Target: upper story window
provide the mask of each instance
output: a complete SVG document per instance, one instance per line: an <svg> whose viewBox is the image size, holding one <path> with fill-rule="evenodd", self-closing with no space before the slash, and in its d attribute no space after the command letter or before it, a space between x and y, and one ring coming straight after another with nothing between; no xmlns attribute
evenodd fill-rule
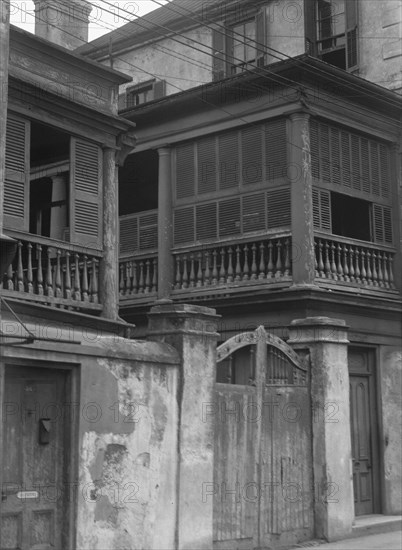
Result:
<svg viewBox="0 0 402 550"><path fill-rule="evenodd" d="M119 96L119 110L136 107L137 106L153 100L158 99L166 95L166 80L159 80L151 79L151 80L134 85L127 88L124 93Z"/></svg>
<svg viewBox="0 0 402 550"><path fill-rule="evenodd" d="M326 62L343 69L351 70L356 69L358 64L357 33L358 25L357 0L305 0L305 18L307 45L307 52L317 56Z"/></svg>
<svg viewBox="0 0 402 550"><path fill-rule="evenodd" d="M248 64L254 64L256 56L256 28L255 19L235 25L231 29L232 54L231 73L234 74L243 71Z"/></svg>

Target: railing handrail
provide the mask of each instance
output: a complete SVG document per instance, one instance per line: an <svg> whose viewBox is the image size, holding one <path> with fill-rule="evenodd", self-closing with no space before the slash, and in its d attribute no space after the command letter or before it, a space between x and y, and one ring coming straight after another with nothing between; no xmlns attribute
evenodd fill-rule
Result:
<svg viewBox="0 0 402 550"><path fill-rule="evenodd" d="M389 252L396 252L396 248L390 245L383 244L379 243L374 243L369 241L365 241L342 236L335 235L331 233L326 233L322 232L314 231L314 237L317 239L325 239L340 243L347 244L355 246L364 247L376 250L380 249Z"/></svg>
<svg viewBox="0 0 402 550"><path fill-rule="evenodd" d="M126 262L131 260L132 259L139 260L144 259L153 258L158 256L158 250L157 248L153 248L145 251L135 252L126 253L122 254L119 255L119 262Z"/></svg>
<svg viewBox="0 0 402 550"><path fill-rule="evenodd" d="M120 214L119 219L128 219L153 214L158 212L158 209L151 209L153 210L149 210L121 215Z"/></svg>
<svg viewBox="0 0 402 550"><path fill-rule="evenodd" d="M22 232L15 230L5 229L5 233L9 236L14 238L19 241L32 243L65 250L71 252L75 252L83 254L86 254L100 258L104 255L101 250L90 247L67 242L68 241L62 241L39 235Z"/></svg>

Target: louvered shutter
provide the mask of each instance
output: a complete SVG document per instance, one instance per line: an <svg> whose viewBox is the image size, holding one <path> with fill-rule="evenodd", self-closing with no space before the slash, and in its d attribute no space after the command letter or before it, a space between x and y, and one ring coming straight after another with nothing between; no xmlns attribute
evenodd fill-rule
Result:
<svg viewBox="0 0 402 550"><path fill-rule="evenodd" d="M180 208L176 208L174 214L174 244L176 245L194 242L195 238L194 231L194 209L191 205L191 207Z"/></svg>
<svg viewBox="0 0 402 550"><path fill-rule="evenodd" d="M225 76L226 57L225 53L225 35L222 29L214 29L212 32L212 43L213 57L212 68L213 82L224 78Z"/></svg>
<svg viewBox="0 0 402 550"><path fill-rule="evenodd" d="M262 230L266 229L266 217L265 198L264 193L254 194L243 197L242 206L242 223L243 233Z"/></svg>
<svg viewBox="0 0 402 550"><path fill-rule="evenodd" d="M361 138L360 142L361 144L361 168L362 166L361 178L362 190L367 193L371 193L370 176L370 162L369 143L367 139Z"/></svg>
<svg viewBox="0 0 402 550"><path fill-rule="evenodd" d="M312 192L313 212L313 221L314 229L321 231L332 232L331 209L331 200L329 191L320 189L314 188Z"/></svg>
<svg viewBox="0 0 402 550"><path fill-rule="evenodd" d="M331 179L332 183L339 185L341 184L341 163L340 144L339 129L331 127L330 132L331 154L330 161Z"/></svg>
<svg viewBox="0 0 402 550"><path fill-rule="evenodd" d="M262 126L251 126L241 131L242 161L242 185L261 183L262 181L262 169L263 165L262 148Z"/></svg>
<svg viewBox="0 0 402 550"><path fill-rule="evenodd" d="M358 42L357 38L358 26L358 4L357 0L347 0L345 4L346 32L346 68L349 69L355 68L358 64Z"/></svg>
<svg viewBox="0 0 402 550"><path fill-rule="evenodd" d="M139 250L142 251L150 249L156 249L158 246L158 227L157 212L153 212L148 214L144 214L139 217Z"/></svg>
<svg viewBox="0 0 402 550"><path fill-rule="evenodd" d="M153 99L159 99L165 96L166 94L166 81L164 80L157 80L153 85Z"/></svg>
<svg viewBox="0 0 402 550"><path fill-rule="evenodd" d="M195 193L195 168L194 145L195 144L191 143L177 147L176 152L176 198L179 199L193 197Z"/></svg>
<svg viewBox="0 0 402 550"><path fill-rule="evenodd" d="M102 152L100 147L94 143L71 137L70 170L70 189L71 193L70 224L70 239L73 244L102 249L102 217L103 213L102 174Z"/></svg>
<svg viewBox="0 0 402 550"><path fill-rule="evenodd" d="M29 216L29 194L30 160L29 156L30 146L30 122L10 114L9 113L7 118L6 135L5 170L4 193L4 227L11 229L18 229L24 231L28 231Z"/></svg>
<svg viewBox="0 0 402 550"><path fill-rule="evenodd" d="M240 197L224 200L219 201L219 237L222 238L228 236L237 235L241 233L240 208Z"/></svg>
<svg viewBox="0 0 402 550"><path fill-rule="evenodd" d="M121 216L119 220L120 226L120 254L123 255L127 254L131 254L138 251L138 216L130 214L125 216Z"/></svg>
<svg viewBox="0 0 402 550"><path fill-rule="evenodd" d="M320 173L322 180L328 183L331 181L330 162L331 162L330 155L330 150L329 127L326 125L321 124L320 127Z"/></svg>
<svg viewBox="0 0 402 550"><path fill-rule="evenodd" d="M196 206L196 240L210 240L217 238L217 206L216 202Z"/></svg>
<svg viewBox="0 0 402 550"><path fill-rule="evenodd" d="M391 208L377 204L373 204L373 225L374 241L380 243L392 245L393 243L392 221L392 217Z"/></svg>
<svg viewBox="0 0 402 550"><path fill-rule="evenodd" d="M285 119L279 119L265 125L265 168L266 172L265 177L267 181L284 180L287 174L287 147L286 124Z"/></svg>
<svg viewBox="0 0 402 550"><path fill-rule="evenodd" d="M198 194L210 193L216 191L217 183L216 150L215 137L208 137L208 138L201 140L197 143L197 159L198 181Z"/></svg>
<svg viewBox="0 0 402 550"><path fill-rule="evenodd" d="M381 196L388 199L390 192L390 151L385 145L381 144L380 147L380 166L381 188Z"/></svg>
<svg viewBox="0 0 402 550"><path fill-rule="evenodd" d="M238 132L230 132L219 136L218 141L219 161L219 188L222 189L237 187L239 183L239 155L238 136Z"/></svg>
<svg viewBox="0 0 402 550"><path fill-rule="evenodd" d="M350 133L345 131L341 131L341 139L342 161L342 181L343 185L349 188L351 187L352 178L351 157Z"/></svg>
<svg viewBox="0 0 402 550"><path fill-rule="evenodd" d="M371 191L373 195L378 196L380 195L380 178L379 155L379 151L378 144L374 142L370 141L370 158L371 180Z"/></svg>
<svg viewBox="0 0 402 550"><path fill-rule="evenodd" d="M360 152L360 139L356 134L351 134L351 157L352 179L352 185L353 189L360 190L362 186L361 175Z"/></svg>
<svg viewBox="0 0 402 550"><path fill-rule="evenodd" d="M259 67L263 67L265 64L265 57L267 36L266 13L266 8L264 7L256 14L256 65Z"/></svg>
<svg viewBox="0 0 402 550"><path fill-rule="evenodd" d="M291 223L291 196L289 188L282 188L267 192L267 228L270 229L284 227L289 227Z"/></svg>

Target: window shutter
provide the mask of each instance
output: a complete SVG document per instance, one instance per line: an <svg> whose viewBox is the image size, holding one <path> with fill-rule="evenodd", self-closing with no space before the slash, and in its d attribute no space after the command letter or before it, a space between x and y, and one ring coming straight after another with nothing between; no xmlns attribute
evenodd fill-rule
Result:
<svg viewBox="0 0 402 550"><path fill-rule="evenodd" d="M237 131L220 135L218 139L219 161L219 188L222 189L237 187L239 183L239 156L238 135Z"/></svg>
<svg viewBox="0 0 402 550"><path fill-rule="evenodd" d="M216 158L215 137L211 137L201 140L197 144L197 154L198 176L198 194L208 193L216 191L217 175Z"/></svg>
<svg viewBox="0 0 402 550"><path fill-rule="evenodd" d="M392 217L391 208L377 204L373 204L373 225L374 241L379 243L388 244L392 245L393 241L392 222Z"/></svg>
<svg viewBox="0 0 402 550"><path fill-rule="evenodd" d="M351 134L351 151L352 183L352 187L357 190L361 190L362 186L361 177L360 149L360 140L358 136L354 134Z"/></svg>
<svg viewBox="0 0 402 550"><path fill-rule="evenodd" d="M286 124L285 119L279 119L265 125L265 164L266 172L265 177L267 181L274 181L278 179L285 180L287 173L287 147Z"/></svg>
<svg viewBox="0 0 402 550"><path fill-rule="evenodd" d="M226 63L225 56L225 34L222 29L217 30L215 28L212 32L212 40L213 60L212 64L213 82L225 78L225 67Z"/></svg>
<svg viewBox="0 0 402 550"><path fill-rule="evenodd" d="M217 206L216 202L202 205L196 205L196 241L202 240L217 239Z"/></svg>
<svg viewBox="0 0 402 550"><path fill-rule="evenodd" d="M175 245L194 242L194 209L191 205L191 207L176 209L174 213L174 243Z"/></svg>
<svg viewBox="0 0 402 550"><path fill-rule="evenodd" d="M313 205L313 219L314 229L321 231L332 232L331 209L331 203L330 192L326 190L322 190L314 188L312 193Z"/></svg>
<svg viewBox="0 0 402 550"><path fill-rule="evenodd" d="M388 198L390 194L390 154L389 150L386 146L381 144L380 147L380 165L381 187L381 197Z"/></svg>
<svg viewBox="0 0 402 550"><path fill-rule="evenodd" d="M98 145L76 138L71 138L70 171L71 204L70 213L70 238L73 243L100 249L102 248L102 215L103 211L102 204L103 199L102 188L102 151Z"/></svg>
<svg viewBox="0 0 402 550"><path fill-rule="evenodd" d="M157 212L153 212L148 214L142 215L139 218L139 250L141 251L150 249L154 249L158 247L158 237Z"/></svg>
<svg viewBox="0 0 402 550"><path fill-rule="evenodd" d="M351 154L350 137L350 133L345 131L341 131L341 137L342 159L342 179L343 185L350 188L351 186Z"/></svg>
<svg viewBox="0 0 402 550"><path fill-rule="evenodd" d="M371 193L379 197L380 193L380 178L379 155L379 151L378 144L374 142L370 141L370 157L371 179Z"/></svg>
<svg viewBox="0 0 402 550"><path fill-rule="evenodd" d="M259 67L263 67L266 63L265 57L267 36L266 13L266 8L264 7L256 14L256 65Z"/></svg>
<svg viewBox="0 0 402 550"><path fill-rule="evenodd" d="M262 181L262 168L263 164L262 151L262 126L251 126L241 131L242 157L242 181L243 185L261 183Z"/></svg>
<svg viewBox="0 0 402 550"><path fill-rule="evenodd" d="M330 152L329 129L330 128L326 125L321 124L320 127L320 173L321 177L325 182L329 183L331 180L331 171L330 169L331 165Z"/></svg>
<svg viewBox="0 0 402 550"><path fill-rule="evenodd" d="M194 183L195 177L195 171L194 144L187 144L177 147L176 152L176 198L181 199L194 196L195 192L195 187Z"/></svg>
<svg viewBox="0 0 402 550"><path fill-rule="evenodd" d="M331 179L332 183L339 185L341 184L341 163L340 146L340 142L339 129L331 127L330 131L331 149L331 162L330 166L331 174Z"/></svg>
<svg viewBox="0 0 402 550"><path fill-rule="evenodd" d="M358 53L357 48L358 42L357 38L358 20L358 15L357 0L347 0L345 4L346 32L346 59L347 69L351 69L357 67L358 63Z"/></svg>
<svg viewBox="0 0 402 550"><path fill-rule="evenodd" d="M267 192L267 228L270 229L282 227L289 227L291 223L291 197L289 188L282 188Z"/></svg>
<svg viewBox="0 0 402 550"><path fill-rule="evenodd" d="M138 216L130 214L126 216L121 216L119 220L120 228L120 254L131 254L138 251Z"/></svg>
<svg viewBox="0 0 402 550"><path fill-rule="evenodd" d="M305 51L308 55L312 56L316 56L316 0L304 0L304 14L305 36Z"/></svg>
<svg viewBox="0 0 402 550"><path fill-rule="evenodd" d="M241 233L240 212L240 197L224 200L219 201L219 237L221 238L226 236L237 235Z"/></svg>
<svg viewBox="0 0 402 550"><path fill-rule="evenodd" d="M256 194L243 197L242 212L242 223L243 233L262 230L266 229L266 214L264 193L260 193Z"/></svg>
<svg viewBox="0 0 402 550"><path fill-rule="evenodd" d="M369 143L367 139L361 138L360 142L361 144L361 164L362 170L361 174L362 182L362 190L367 193L371 193L370 174L370 162Z"/></svg>
<svg viewBox="0 0 402 550"><path fill-rule="evenodd" d="M11 229L28 230L29 216L29 193L30 161L29 157L30 147L30 125L29 121L24 120L8 113L6 131L5 171L4 192L4 227Z"/></svg>
<svg viewBox="0 0 402 550"><path fill-rule="evenodd" d="M159 99L165 96L166 94L166 81L164 80L157 80L153 85L153 99Z"/></svg>

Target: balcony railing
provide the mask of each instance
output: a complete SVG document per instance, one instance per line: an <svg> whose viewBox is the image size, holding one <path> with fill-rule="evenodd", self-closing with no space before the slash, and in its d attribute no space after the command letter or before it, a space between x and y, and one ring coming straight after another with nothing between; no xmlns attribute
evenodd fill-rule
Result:
<svg viewBox="0 0 402 550"><path fill-rule="evenodd" d="M17 239L17 252L13 262L3 277L2 284L3 294L17 296L21 298L40 303L80 310L101 310L102 306L99 302L99 263L102 255L100 251L90 250L80 246L58 241L35 235L26 235L22 236L14 231L11 236Z"/></svg>
<svg viewBox="0 0 402 550"><path fill-rule="evenodd" d="M388 247L383 247L377 244L363 243L342 237L315 236L315 266L317 279L333 283L347 284L349 286L375 288L379 290L395 290L394 279L394 260L395 252Z"/></svg>
<svg viewBox="0 0 402 550"><path fill-rule="evenodd" d="M119 264L120 274L120 297L126 297L136 295L137 297L146 296L155 296L157 291L157 252L147 254L138 254L137 258L121 259Z"/></svg>

